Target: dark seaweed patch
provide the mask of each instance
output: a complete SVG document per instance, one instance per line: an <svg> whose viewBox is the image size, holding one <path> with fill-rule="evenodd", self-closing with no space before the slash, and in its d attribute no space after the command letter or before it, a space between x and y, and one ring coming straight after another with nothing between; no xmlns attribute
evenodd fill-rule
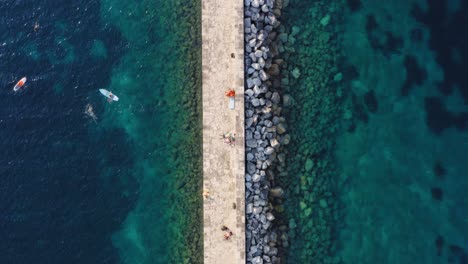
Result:
<svg viewBox="0 0 468 264"><path fill-rule="evenodd" d="M466 264L468 263L468 257L464 250L460 246L452 244L449 247L449 252L448 261L449 263Z"/></svg>
<svg viewBox="0 0 468 264"><path fill-rule="evenodd" d="M355 12L361 9L362 8L362 4L360 0L347 0L347 4L349 9L353 12Z"/></svg>
<svg viewBox="0 0 468 264"><path fill-rule="evenodd" d="M366 16L366 23L365 27L367 35L368 40L373 49L380 51L387 57L393 53L399 53L402 48L403 48L404 42L402 38L397 36L390 31L383 31L380 29L376 19L374 15L370 14ZM393 20L390 15L387 20Z"/></svg>
<svg viewBox="0 0 468 264"><path fill-rule="evenodd" d="M368 34L372 34L371 33L378 28L378 25L374 15L370 14L368 14L366 18L366 27L365 27Z"/></svg>
<svg viewBox="0 0 468 264"><path fill-rule="evenodd" d="M354 112L358 120L363 122L364 123L368 123L369 117L364 106L361 104L356 102Z"/></svg>
<svg viewBox="0 0 468 264"><path fill-rule="evenodd" d="M442 236L438 235L435 241L435 245L437 250L437 255L440 256L442 255L442 252L444 244L444 238Z"/></svg>
<svg viewBox="0 0 468 264"><path fill-rule="evenodd" d="M397 53L403 48L404 42L402 38L400 37L398 37L391 32L390 31L386 31L385 34L386 38L383 46L383 50L386 52L390 53Z"/></svg>
<svg viewBox="0 0 468 264"><path fill-rule="evenodd" d="M435 187L436 188L432 188L431 191L432 198L438 201L442 201L443 197L443 190L441 188Z"/></svg>
<svg viewBox="0 0 468 264"><path fill-rule="evenodd" d="M407 95L408 95L410 89L415 85L421 85L426 78L427 78L427 74L425 70L419 66L415 57L409 55L405 57L404 64L406 71L406 79L402 87L402 95L406 96Z"/></svg>
<svg viewBox="0 0 468 264"><path fill-rule="evenodd" d="M452 124L452 116L440 99L436 97L427 97L425 100L426 119L426 123L432 132L436 134L440 134L443 130L449 128Z"/></svg>
<svg viewBox="0 0 468 264"><path fill-rule="evenodd" d="M423 33L422 29L418 28L416 28L411 30L410 35L411 40L415 42L419 42L423 40Z"/></svg>
<svg viewBox="0 0 468 264"><path fill-rule="evenodd" d="M468 105L468 78L466 78L466 70L468 67L468 27L464 26L468 24L468 1L461 1L458 9L452 13L447 12L447 6L446 1L434 0L426 0L427 7L421 8L417 5L413 6L412 14L415 18L429 28L429 46L435 51L437 63L441 66L444 73L444 80L438 84L438 89L444 94L450 94L454 89L458 89L464 100ZM453 53L453 49L457 50L457 57L454 61Z"/></svg>
<svg viewBox="0 0 468 264"><path fill-rule="evenodd" d="M378 107L378 103L377 99L373 90L371 90L364 95L364 102L369 112L374 113L377 111Z"/></svg>
<svg viewBox="0 0 468 264"><path fill-rule="evenodd" d="M444 177L446 173L446 169L444 167L441 163L442 162L437 161L434 165L433 170L435 176L439 178L443 178Z"/></svg>
<svg viewBox="0 0 468 264"><path fill-rule="evenodd" d="M448 128L453 127L461 131L465 131L468 127L468 113L464 112L458 113L453 113L448 111L445 106L442 102L439 97L428 97L425 99L426 123L432 132L436 134L440 134L444 130Z"/></svg>

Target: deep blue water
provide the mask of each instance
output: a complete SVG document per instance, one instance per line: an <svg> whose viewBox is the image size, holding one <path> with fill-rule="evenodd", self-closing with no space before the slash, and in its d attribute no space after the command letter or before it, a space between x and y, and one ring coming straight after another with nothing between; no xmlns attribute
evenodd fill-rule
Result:
<svg viewBox="0 0 468 264"><path fill-rule="evenodd" d="M91 102L98 117L107 103L95 90L109 84L109 78L112 67L126 51L126 43L116 29L101 22L99 1L90 1L21 0L17 1L0 1L0 230L0 263L115 263L119 260L117 251L112 245L111 236L119 227L134 204L136 197L135 192L128 192L124 197L123 190L135 190L136 183L132 181L128 170L134 162L130 141L122 129L97 127L84 113L85 105ZM91 55L90 49L97 38L107 47L106 55L102 58ZM12 87L23 75L28 78L25 89L13 94ZM37 21L39 27L35 32L34 25ZM125 185L118 179L127 179Z"/></svg>

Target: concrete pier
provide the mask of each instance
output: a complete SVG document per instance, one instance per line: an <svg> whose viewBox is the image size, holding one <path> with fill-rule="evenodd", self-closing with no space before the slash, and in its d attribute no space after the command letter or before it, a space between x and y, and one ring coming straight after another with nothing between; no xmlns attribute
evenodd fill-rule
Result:
<svg viewBox="0 0 468 264"><path fill-rule="evenodd" d="M204 213L204 264L245 264L245 187L244 183L245 167L244 126L244 68L243 1L202 0L202 58L203 84L202 88L203 118L203 187L210 193L203 203ZM237 133L235 146L230 146L224 143L220 136L225 132ZM228 99L224 94L228 88L234 88L236 93L234 110L229 109ZM231 229L234 234L229 240L224 240L221 228L224 225Z"/></svg>

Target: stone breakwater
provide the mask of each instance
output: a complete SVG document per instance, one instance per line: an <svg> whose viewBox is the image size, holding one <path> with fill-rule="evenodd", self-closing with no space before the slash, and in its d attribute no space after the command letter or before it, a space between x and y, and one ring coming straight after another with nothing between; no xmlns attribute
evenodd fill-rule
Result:
<svg viewBox="0 0 468 264"><path fill-rule="evenodd" d="M244 0L245 65L246 84L245 95L245 130L246 152L246 253L247 263L281 263L278 251L280 245L287 245L287 236L274 226L274 209L273 200L282 198L283 192L282 188L278 186L275 180L275 172L280 172L284 168L285 156L281 149L290 142L290 137L287 133L286 120L281 116L282 106L290 104L290 97L280 95L279 90L281 85L280 72L283 62L278 56L280 52L284 51L283 47L277 45L276 39L280 37L276 31L280 24L278 18L281 14L281 9L286 1L274 0Z"/></svg>

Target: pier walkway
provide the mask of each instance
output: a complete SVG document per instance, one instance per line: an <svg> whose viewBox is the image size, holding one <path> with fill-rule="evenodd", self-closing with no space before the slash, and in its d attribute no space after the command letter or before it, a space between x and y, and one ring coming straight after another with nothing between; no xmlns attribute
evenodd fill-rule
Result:
<svg viewBox="0 0 468 264"><path fill-rule="evenodd" d="M244 177L245 173L244 122L244 68L243 1L207 0L202 0L202 76L203 132L203 186L210 194L203 202L204 224L204 264L245 264L245 192ZM232 147L224 143L220 136L225 132L236 132L236 144ZM236 92L235 105L234 110L229 109L228 99L224 94L228 88L234 88ZM229 240L224 240L221 228L224 225L231 229L234 234Z"/></svg>

